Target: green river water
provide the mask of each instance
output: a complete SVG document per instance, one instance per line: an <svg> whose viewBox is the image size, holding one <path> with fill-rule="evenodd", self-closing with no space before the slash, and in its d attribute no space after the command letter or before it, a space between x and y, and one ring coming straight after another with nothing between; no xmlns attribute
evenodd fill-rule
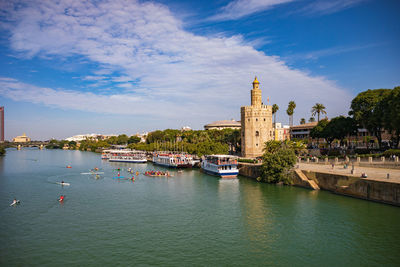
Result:
<svg viewBox="0 0 400 267"><path fill-rule="evenodd" d="M24 149L20 151L8 150L6 156L0 158L0 266L7 266L400 266L400 208L337 195L322 191L318 192L294 187L263 184L243 177L233 180L224 180L204 174L197 170L185 170L181 173L171 170L175 177L168 178L152 178L141 175L134 181L112 179L118 173L113 169L130 167L142 173L146 170L166 170L152 164L113 164L101 160L99 154L76 151ZM103 173L97 181L92 175L83 174L98 166ZM22 201L17 207L9 207L14 197ZM72 185L63 187L55 183L62 180ZM63 204L56 200L62 194L67 195ZM124 170L121 175L128 176Z"/></svg>

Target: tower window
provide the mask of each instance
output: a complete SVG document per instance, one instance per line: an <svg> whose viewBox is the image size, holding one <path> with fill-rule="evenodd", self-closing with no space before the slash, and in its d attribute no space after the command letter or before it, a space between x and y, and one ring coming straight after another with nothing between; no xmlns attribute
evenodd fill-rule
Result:
<svg viewBox="0 0 400 267"><path fill-rule="evenodd" d="M265 121L266 121L265 117L264 120Z"/></svg>
<svg viewBox="0 0 400 267"><path fill-rule="evenodd" d="M257 130L255 134L257 138L259 135L259 131L258 132Z"/></svg>
<svg viewBox="0 0 400 267"><path fill-rule="evenodd" d="M258 143L255 145L258 146Z"/></svg>
<svg viewBox="0 0 400 267"><path fill-rule="evenodd" d="M250 119L247 120L250 121Z"/></svg>
<svg viewBox="0 0 400 267"><path fill-rule="evenodd" d="M258 118L256 118L256 121L258 121Z"/></svg>

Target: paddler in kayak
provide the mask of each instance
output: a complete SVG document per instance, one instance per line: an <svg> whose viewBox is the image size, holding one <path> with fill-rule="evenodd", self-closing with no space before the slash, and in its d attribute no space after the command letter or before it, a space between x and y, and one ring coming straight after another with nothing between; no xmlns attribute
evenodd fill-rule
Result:
<svg viewBox="0 0 400 267"><path fill-rule="evenodd" d="M18 204L19 201L15 198L14 198L13 202L9 205L12 206Z"/></svg>
<svg viewBox="0 0 400 267"><path fill-rule="evenodd" d="M62 195L59 197L59 202L63 202L63 201L65 197L66 196Z"/></svg>

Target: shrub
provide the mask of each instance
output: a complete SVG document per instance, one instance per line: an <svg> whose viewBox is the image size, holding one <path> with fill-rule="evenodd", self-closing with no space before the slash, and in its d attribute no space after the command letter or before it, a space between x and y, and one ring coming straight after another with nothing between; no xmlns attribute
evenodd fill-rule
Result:
<svg viewBox="0 0 400 267"><path fill-rule="evenodd" d="M296 162L296 156L293 148L287 144L283 143L279 143L276 141L270 141L266 143L265 152L263 155L263 164L261 170L261 179L266 182L275 183L282 182L286 184L291 184L290 172L292 168Z"/></svg>
<svg viewBox="0 0 400 267"><path fill-rule="evenodd" d="M257 161L253 159L240 158L239 157L238 162L249 163L256 163Z"/></svg>
<svg viewBox="0 0 400 267"><path fill-rule="evenodd" d="M341 155L341 151L336 149L333 149L328 151L328 156L333 157L331 156L336 157L342 156Z"/></svg>
<svg viewBox="0 0 400 267"><path fill-rule="evenodd" d="M394 155L400 157L400 149L390 149L384 152L383 153L382 155L387 157L390 156Z"/></svg>

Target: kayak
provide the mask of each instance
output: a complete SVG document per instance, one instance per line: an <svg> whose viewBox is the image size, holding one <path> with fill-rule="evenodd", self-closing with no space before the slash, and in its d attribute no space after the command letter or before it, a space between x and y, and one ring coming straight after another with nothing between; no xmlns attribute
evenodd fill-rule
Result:
<svg viewBox="0 0 400 267"><path fill-rule="evenodd" d="M125 179L125 177L121 176L118 176L114 177L111 178L115 179Z"/></svg>
<svg viewBox="0 0 400 267"><path fill-rule="evenodd" d="M70 186L70 183L67 183L63 182L65 183L57 182L56 183L63 186Z"/></svg>
<svg viewBox="0 0 400 267"><path fill-rule="evenodd" d="M20 204L20 200L18 200L16 201L11 203L10 206L14 206L15 205Z"/></svg>
<svg viewBox="0 0 400 267"><path fill-rule="evenodd" d="M85 175L91 175L100 174L104 174L104 172L85 172L80 174Z"/></svg>

